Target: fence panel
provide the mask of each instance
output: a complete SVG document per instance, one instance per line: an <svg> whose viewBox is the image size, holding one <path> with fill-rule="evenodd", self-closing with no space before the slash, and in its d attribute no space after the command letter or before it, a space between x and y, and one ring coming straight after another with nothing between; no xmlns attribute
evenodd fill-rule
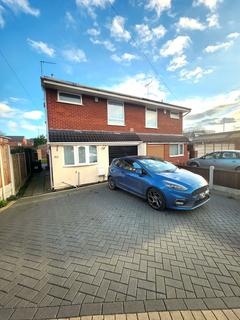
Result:
<svg viewBox="0 0 240 320"><path fill-rule="evenodd" d="M240 189L240 172L234 171L233 171L214 170L214 175L213 184L216 185L223 186L236 189ZM209 181L209 169L205 168L191 167L185 166L181 166L181 168L185 169L194 173L198 174L202 176L208 181Z"/></svg>
<svg viewBox="0 0 240 320"><path fill-rule="evenodd" d="M15 192L17 193L21 187L22 187L26 180L28 176L26 164L26 158L25 153L17 153L10 155L12 156L13 168L14 177L15 185Z"/></svg>

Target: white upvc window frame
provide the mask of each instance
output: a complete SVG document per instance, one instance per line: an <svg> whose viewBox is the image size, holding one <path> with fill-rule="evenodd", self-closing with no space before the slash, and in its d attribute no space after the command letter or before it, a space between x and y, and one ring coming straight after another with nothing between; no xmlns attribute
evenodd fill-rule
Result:
<svg viewBox="0 0 240 320"><path fill-rule="evenodd" d="M184 147L184 143L172 143L170 144L169 145L169 157L175 157L184 156ZM171 145L177 145L178 147L178 154L176 155L171 155ZM182 146L182 150L183 152L181 153L180 154L180 149L181 147L179 146Z"/></svg>
<svg viewBox="0 0 240 320"><path fill-rule="evenodd" d="M77 93L70 92L61 90L58 90L57 93L57 102L65 103L69 104L78 105L83 105L82 99L82 95ZM74 95L80 97L81 102L80 103L67 101L63 100L60 99L60 95L61 93L65 94L69 94Z"/></svg>
<svg viewBox="0 0 240 320"><path fill-rule="evenodd" d="M170 118L178 120L179 118L180 120L180 112L176 111L170 111Z"/></svg>
<svg viewBox="0 0 240 320"><path fill-rule="evenodd" d="M125 107L124 102L115 100L108 99L110 100L107 100L107 121L108 125L115 126L125 126ZM110 113L111 103L116 104L117 104L122 107L123 118L121 123L117 123L111 122L110 115Z"/></svg>
<svg viewBox="0 0 240 320"><path fill-rule="evenodd" d="M158 110L157 108L145 107L145 127L151 129L158 129ZM149 126L147 123L147 112L150 111L157 113L156 114L156 126Z"/></svg>
<svg viewBox="0 0 240 320"><path fill-rule="evenodd" d="M76 146L71 146L73 147L74 159L74 164L65 164L64 153L64 147L66 147L67 146L63 146L63 167L77 167L82 166L97 165L98 163L98 149L96 145L80 145ZM89 150L91 146L96 147L97 161L95 162L90 162L90 152ZM79 162L79 155L78 151L79 147L83 147L85 150L85 156L86 162L82 163Z"/></svg>

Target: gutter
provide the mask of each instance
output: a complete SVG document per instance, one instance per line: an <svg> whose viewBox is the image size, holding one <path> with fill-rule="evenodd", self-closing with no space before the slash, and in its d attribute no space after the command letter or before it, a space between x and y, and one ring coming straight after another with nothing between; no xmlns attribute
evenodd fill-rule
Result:
<svg viewBox="0 0 240 320"><path fill-rule="evenodd" d="M42 79L42 85L45 87L57 89L69 89L76 93L83 93L87 95L99 96L100 97L107 99L116 98L122 101L123 100L127 102L137 103L146 106L152 106L163 109L180 111L184 113L185 112L189 113L192 109L181 107L168 105L168 104L161 103L155 102L154 101L126 95L118 93L112 92L107 93L109 92L102 91L92 88L85 88L85 87L68 84L60 83L56 81L44 79Z"/></svg>

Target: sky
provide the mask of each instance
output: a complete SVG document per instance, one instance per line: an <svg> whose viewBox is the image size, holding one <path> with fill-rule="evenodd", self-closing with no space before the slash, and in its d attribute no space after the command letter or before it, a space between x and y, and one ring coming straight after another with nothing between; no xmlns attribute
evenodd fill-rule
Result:
<svg viewBox="0 0 240 320"><path fill-rule="evenodd" d="M239 17L240 7L240 0L84 0L49 1L25 0L0 0L0 131L7 135L24 135L29 138L46 132L43 92L40 83L41 70L40 61L50 62L55 64L43 63L43 75L49 76L53 75L57 79L73 81L85 85L108 89L176 104L191 108L192 112L184 118L184 130L199 129L211 129L216 131L240 129L240 21Z"/></svg>

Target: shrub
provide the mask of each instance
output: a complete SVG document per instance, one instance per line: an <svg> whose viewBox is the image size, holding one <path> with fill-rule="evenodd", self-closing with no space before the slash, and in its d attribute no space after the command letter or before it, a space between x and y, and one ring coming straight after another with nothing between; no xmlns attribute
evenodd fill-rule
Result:
<svg viewBox="0 0 240 320"><path fill-rule="evenodd" d="M5 200L0 200L0 208L1 208L7 205L7 201Z"/></svg>

